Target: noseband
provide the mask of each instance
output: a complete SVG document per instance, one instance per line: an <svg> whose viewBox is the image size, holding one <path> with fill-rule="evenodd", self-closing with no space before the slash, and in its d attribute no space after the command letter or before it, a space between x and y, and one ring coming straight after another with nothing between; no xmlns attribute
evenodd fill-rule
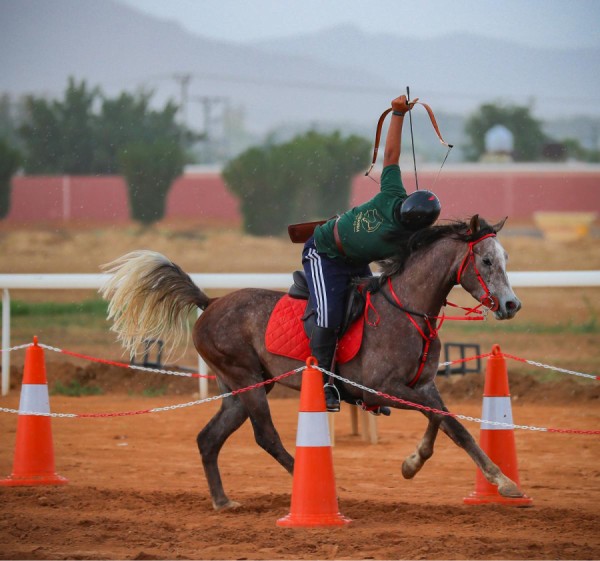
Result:
<svg viewBox="0 0 600 561"><path fill-rule="evenodd" d="M499 299L491 293L477 268L474 251L474 246L487 238L496 237L496 233L490 233L470 243L469 241L467 253L463 259L457 274L456 285L460 284L461 278L468 265L472 262L474 271L477 279L484 291L484 296L479 300L484 307L494 312L499 309Z"/></svg>

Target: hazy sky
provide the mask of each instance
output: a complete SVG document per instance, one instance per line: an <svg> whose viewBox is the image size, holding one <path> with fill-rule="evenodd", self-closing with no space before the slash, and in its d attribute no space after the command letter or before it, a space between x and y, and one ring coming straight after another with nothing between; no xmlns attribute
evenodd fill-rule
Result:
<svg viewBox="0 0 600 561"><path fill-rule="evenodd" d="M468 32L543 47L579 47L600 46L600 0L178 0L118 0L155 16L177 21L187 29L204 36L223 40L238 41L277 37L315 31L342 24L353 24L368 32L382 31L423 38L442 35L454 32Z"/></svg>

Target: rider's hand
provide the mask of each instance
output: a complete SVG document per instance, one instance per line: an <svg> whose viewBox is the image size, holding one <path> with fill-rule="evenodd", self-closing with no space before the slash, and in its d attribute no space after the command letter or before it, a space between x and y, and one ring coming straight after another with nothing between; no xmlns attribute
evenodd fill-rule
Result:
<svg viewBox="0 0 600 561"><path fill-rule="evenodd" d="M418 98L413 99L415 100L407 101L406 95L401 95L395 99L391 102L391 106L394 112L397 112L403 114L413 109L415 103L418 101Z"/></svg>

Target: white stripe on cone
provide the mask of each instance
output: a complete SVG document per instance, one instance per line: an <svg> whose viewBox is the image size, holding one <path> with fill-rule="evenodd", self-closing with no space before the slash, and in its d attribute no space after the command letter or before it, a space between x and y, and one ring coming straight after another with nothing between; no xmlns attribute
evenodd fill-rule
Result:
<svg viewBox="0 0 600 561"><path fill-rule="evenodd" d="M513 424L511 401L511 397L484 397L483 399L482 418L485 420L510 424ZM481 429L490 430L512 430L514 429L504 426L500 426L482 422L481 425Z"/></svg>
<svg viewBox="0 0 600 561"><path fill-rule="evenodd" d="M296 446L311 447L330 447L331 445L327 416L326 412L299 412Z"/></svg>
<svg viewBox="0 0 600 561"><path fill-rule="evenodd" d="M36 413L50 413L48 389L46 384L23 384L21 392L19 410L19 414Z"/></svg>

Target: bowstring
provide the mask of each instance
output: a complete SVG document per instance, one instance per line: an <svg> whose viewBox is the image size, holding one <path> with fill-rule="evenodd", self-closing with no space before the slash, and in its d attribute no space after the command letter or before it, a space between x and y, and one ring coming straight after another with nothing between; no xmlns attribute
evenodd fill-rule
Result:
<svg viewBox="0 0 600 561"><path fill-rule="evenodd" d="M419 190L417 169L416 160L413 129L412 115L412 111L409 111L409 119L411 139L412 154L413 158L414 170L415 178L416 190ZM411 102L410 101L410 93L409 86L406 87L407 97L407 103Z"/></svg>
<svg viewBox="0 0 600 561"><path fill-rule="evenodd" d="M448 147L445 156L439 169L435 179L432 185L432 191L435 186L440 175L443 167L453 147L453 145L448 145Z"/></svg>

